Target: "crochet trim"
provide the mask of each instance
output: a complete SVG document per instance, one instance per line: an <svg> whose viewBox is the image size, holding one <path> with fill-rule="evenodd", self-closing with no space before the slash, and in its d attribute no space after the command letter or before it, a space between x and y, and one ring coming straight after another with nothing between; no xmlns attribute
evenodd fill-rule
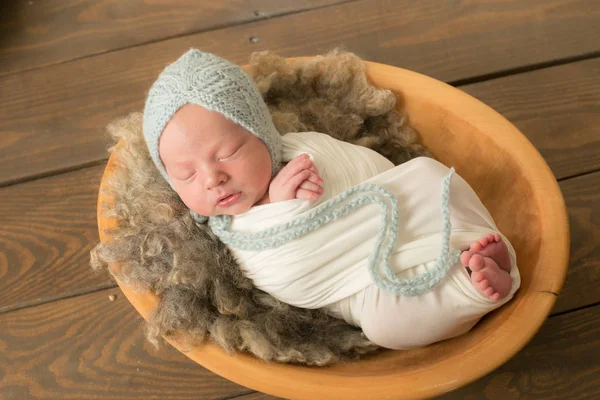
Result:
<svg viewBox="0 0 600 400"><path fill-rule="evenodd" d="M442 181L441 210L443 221L442 248L434 266L429 271L408 279L401 279L395 276L389 264L389 258L397 240L398 212L397 200L386 188L372 184L360 184L317 206L306 215L261 231L252 233L236 232L231 230L232 217L227 215L209 217L209 226L222 242L237 249L247 251L257 251L275 248L307 234L328 223L333 221L366 204L376 204L380 207L381 225L372 254L369 258L369 271L374 282L382 289L401 296L412 296L422 294L432 290L447 274L450 268L458 262L460 255L460 250L450 251L450 236L451 228L449 204L451 179L455 171L453 167Z"/></svg>

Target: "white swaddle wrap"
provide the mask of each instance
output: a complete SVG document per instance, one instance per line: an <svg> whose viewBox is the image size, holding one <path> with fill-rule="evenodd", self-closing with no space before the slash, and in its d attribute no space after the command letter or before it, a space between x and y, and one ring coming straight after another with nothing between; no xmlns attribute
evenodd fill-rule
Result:
<svg viewBox="0 0 600 400"><path fill-rule="evenodd" d="M391 191L398 200L399 220L397 242L389 261L394 273L400 277L412 267L435 260L441 249L442 214L440 210L441 182L450 169L435 160L420 157L395 167L390 161L372 150L334 139L327 135L314 132L302 132L283 135L283 158L286 162L303 153L309 153L323 180L324 192L317 201L291 200L252 207L248 212L234 216L230 230L238 232L258 232L301 216L317 205L361 183L372 183ZM356 293L374 283L368 268L368 259L374 248L376 237L381 227L380 210L376 204L368 204L304 236L272 249L248 251L231 248L245 276L251 279L256 287L289 304L305 308L322 308ZM493 220L470 186L459 176L455 174L450 187L450 211L452 227L450 240L451 248L462 249L489 232L498 232ZM504 236L513 264L515 264L515 251Z"/></svg>

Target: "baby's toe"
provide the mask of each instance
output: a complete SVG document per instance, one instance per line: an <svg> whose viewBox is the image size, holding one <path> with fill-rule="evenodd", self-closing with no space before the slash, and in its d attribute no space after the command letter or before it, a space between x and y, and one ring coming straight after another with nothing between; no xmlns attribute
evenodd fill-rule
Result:
<svg viewBox="0 0 600 400"><path fill-rule="evenodd" d="M500 300L500 294L497 292L493 294L492 293L491 300L496 301L496 302Z"/></svg>
<svg viewBox="0 0 600 400"><path fill-rule="evenodd" d="M484 259L481 255L477 254L473 254L470 260L469 261L469 269L470 267L472 271L477 271L481 270L484 266L485 262L484 263Z"/></svg>
<svg viewBox="0 0 600 400"><path fill-rule="evenodd" d="M460 260L463 266L468 267L469 263L470 260L473 254L472 253L468 251L463 251L460 257Z"/></svg>
<svg viewBox="0 0 600 400"><path fill-rule="evenodd" d="M477 242L473 242L470 246L470 250L473 251L477 252L483 249L482 248L482 247L478 240Z"/></svg>
<svg viewBox="0 0 600 400"><path fill-rule="evenodd" d="M484 247L489 243L488 240L488 236L486 236L480 239L479 240L480 245L483 247Z"/></svg>
<svg viewBox="0 0 600 400"><path fill-rule="evenodd" d="M488 288L484 290L485 295L488 295L486 296L491 297L494 293L494 289L492 287L488 287Z"/></svg>

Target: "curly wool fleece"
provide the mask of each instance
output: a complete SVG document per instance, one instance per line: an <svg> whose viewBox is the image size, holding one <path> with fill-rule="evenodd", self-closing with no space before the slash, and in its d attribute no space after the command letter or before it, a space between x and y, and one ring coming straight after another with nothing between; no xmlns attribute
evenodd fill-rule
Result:
<svg viewBox="0 0 600 400"><path fill-rule="evenodd" d="M107 270L125 284L155 293L161 299L149 318L146 333L149 341L157 345L160 335L175 341L188 348L210 340L229 352L246 351L263 360L318 365L356 359L377 349L359 330L321 311L292 307L255 288L250 280L244 277L230 251L215 236L206 225L195 223L184 205L154 167L142 135L142 115L135 113L110 125L108 130L116 140L122 140L125 145L113 147L111 151L119 161L113 173L103 187L115 201L102 207L102 216L118 218L119 226L110 232L113 241L98 244L91 252L92 268ZM363 62L352 53L335 51L306 61L290 61L269 53L253 53L248 70L269 108L275 125L280 133L311 131L326 132L337 139L371 148L389 159L396 165L428 153L418 142L418 136L407 124L406 118L395 110L397 98L391 91L378 89L368 83ZM116 262L121 266L117 271L111 268Z"/></svg>

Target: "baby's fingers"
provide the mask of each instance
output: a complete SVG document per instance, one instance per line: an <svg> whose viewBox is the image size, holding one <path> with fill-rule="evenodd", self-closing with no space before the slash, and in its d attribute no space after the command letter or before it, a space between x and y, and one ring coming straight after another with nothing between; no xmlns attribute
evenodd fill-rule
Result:
<svg viewBox="0 0 600 400"><path fill-rule="evenodd" d="M311 172L308 178L309 181L319 186L322 186L323 182L323 180L318 174L318 173L314 167L314 164L312 168L309 168L310 173Z"/></svg>
<svg viewBox="0 0 600 400"><path fill-rule="evenodd" d="M295 177L299 172L306 170L310 170L314 165L307 154L303 154L292 159L279 173L278 176L282 182L287 183L291 179Z"/></svg>
<svg viewBox="0 0 600 400"><path fill-rule="evenodd" d="M299 172L289 179L285 186L287 189L292 191L292 193L298 189L304 182L308 180L311 174L313 174L312 172L307 169L306 169Z"/></svg>
<svg viewBox="0 0 600 400"><path fill-rule="evenodd" d="M296 197L297 199L308 200L317 200L319 196L319 194L309 190L299 188L296 193Z"/></svg>
<svg viewBox="0 0 600 400"><path fill-rule="evenodd" d="M306 180L300 184L299 189L304 189L315 193L319 195L323 193L323 190L321 186L308 180Z"/></svg>

